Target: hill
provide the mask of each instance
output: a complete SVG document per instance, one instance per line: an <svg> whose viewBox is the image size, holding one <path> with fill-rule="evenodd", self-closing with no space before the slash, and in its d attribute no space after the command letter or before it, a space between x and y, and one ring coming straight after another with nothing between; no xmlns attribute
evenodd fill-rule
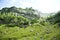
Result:
<svg viewBox="0 0 60 40"><path fill-rule="evenodd" d="M36 15L39 13L37 11L31 8L21 9L23 8L10 7L11 8L4 7L6 8L2 8L0 11L0 24L5 24L9 26L19 26L19 27L24 25L25 26L29 25L30 24L36 23L37 21L40 17L41 16Z"/></svg>
<svg viewBox="0 0 60 40"><path fill-rule="evenodd" d="M21 9L23 8L10 7L11 8L5 7L4 9L3 7L0 11L0 40L60 40L60 28L58 24L60 23L60 12L59 12L54 15L52 15L46 18L44 17L40 17L42 16L38 15L40 13L35 10L31 8ZM38 13L38 14L37 15L37 13Z"/></svg>

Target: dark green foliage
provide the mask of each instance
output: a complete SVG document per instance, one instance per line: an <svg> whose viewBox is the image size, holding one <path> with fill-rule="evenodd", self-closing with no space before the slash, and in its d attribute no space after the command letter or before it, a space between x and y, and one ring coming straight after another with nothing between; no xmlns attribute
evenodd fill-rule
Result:
<svg viewBox="0 0 60 40"><path fill-rule="evenodd" d="M7 26L12 26L10 27L14 26L25 25L29 25L29 20L28 19L21 16L14 16L10 14L5 15L7 14L3 15L3 13L0 18L0 24L7 24Z"/></svg>
<svg viewBox="0 0 60 40"><path fill-rule="evenodd" d="M60 11L58 12L54 15L49 18L47 18L48 21L53 24L60 23Z"/></svg>

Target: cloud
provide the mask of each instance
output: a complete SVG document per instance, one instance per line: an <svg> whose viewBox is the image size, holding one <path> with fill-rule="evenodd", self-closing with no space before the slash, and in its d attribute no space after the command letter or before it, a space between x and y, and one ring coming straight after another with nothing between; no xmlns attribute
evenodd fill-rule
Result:
<svg viewBox="0 0 60 40"><path fill-rule="evenodd" d="M25 7L32 7L32 3L26 2L24 2L20 1L21 4Z"/></svg>
<svg viewBox="0 0 60 40"><path fill-rule="evenodd" d="M53 12L60 10L60 1L58 0L0 0L0 8L3 7L9 7L13 6L25 8L26 7L33 7L33 8L38 10L44 13L48 13Z"/></svg>
<svg viewBox="0 0 60 40"><path fill-rule="evenodd" d="M60 2L57 0L58 1L54 0L38 0L34 3L33 8L35 8L43 12L44 13L48 13L55 12L59 10L60 10L60 3L59 5Z"/></svg>

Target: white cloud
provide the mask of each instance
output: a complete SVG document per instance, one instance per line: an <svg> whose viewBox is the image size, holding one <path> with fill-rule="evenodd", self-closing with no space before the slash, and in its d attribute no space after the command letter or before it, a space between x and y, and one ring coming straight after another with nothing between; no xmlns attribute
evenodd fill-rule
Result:
<svg viewBox="0 0 60 40"><path fill-rule="evenodd" d="M6 2L1 3L5 6L12 6L23 7L23 8L28 7L34 7L32 8L37 9L44 13L54 12L60 10L60 0L6 0Z"/></svg>
<svg viewBox="0 0 60 40"><path fill-rule="evenodd" d="M56 11L60 10L60 6L58 2L55 1L57 0L38 0L34 3L33 8L36 8L41 11L45 13L55 12Z"/></svg>
<svg viewBox="0 0 60 40"><path fill-rule="evenodd" d="M24 7L32 7L32 3L28 2L20 1L20 4Z"/></svg>

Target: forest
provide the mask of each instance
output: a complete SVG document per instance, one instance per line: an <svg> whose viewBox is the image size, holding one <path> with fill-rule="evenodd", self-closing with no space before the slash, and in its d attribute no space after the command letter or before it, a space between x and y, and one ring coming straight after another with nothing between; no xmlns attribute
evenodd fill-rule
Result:
<svg viewBox="0 0 60 40"><path fill-rule="evenodd" d="M42 17L45 15L41 16L41 13L37 10L33 9L32 7L28 8L23 9L25 8L18 8L14 6L12 7L7 7L0 9L0 40L60 40L60 11L57 12L53 14L53 12L50 16L50 14L46 17Z"/></svg>

